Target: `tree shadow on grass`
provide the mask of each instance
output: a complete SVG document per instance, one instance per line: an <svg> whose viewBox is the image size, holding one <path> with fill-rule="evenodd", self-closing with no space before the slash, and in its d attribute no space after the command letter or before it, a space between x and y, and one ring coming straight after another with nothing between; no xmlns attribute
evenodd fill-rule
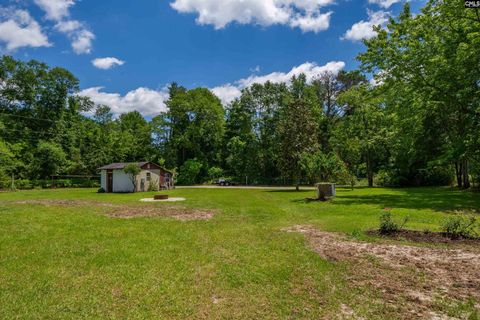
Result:
<svg viewBox="0 0 480 320"><path fill-rule="evenodd" d="M315 190L313 189L300 189L298 192L294 187L291 189L285 189L271 190L267 190L264 192L275 193L284 193L299 194L308 192L312 192Z"/></svg>
<svg viewBox="0 0 480 320"><path fill-rule="evenodd" d="M335 198L335 203L342 205L378 205L379 208L386 208L427 209L438 211L467 210L473 210L477 211L480 207L480 194L466 191L461 191L443 188L411 188L409 189L398 189L396 194L344 195L340 195Z"/></svg>
<svg viewBox="0 0 480 320"><path fill-rule="evenodd" d="M289 201L296 203L308 203L308 202L307 198L313 196L315 192L315 190L311 189L309 190L305 189L301 189L297 192L294 187L291 189L271 190L267 190L264 192L273 193L277 193L290 194L296 198Z"/></svg>

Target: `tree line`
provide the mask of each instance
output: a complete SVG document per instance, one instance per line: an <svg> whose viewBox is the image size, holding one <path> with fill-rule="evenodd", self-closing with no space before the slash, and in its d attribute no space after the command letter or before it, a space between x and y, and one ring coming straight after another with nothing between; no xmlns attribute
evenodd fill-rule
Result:
<svg viewBox="0 0 480 320"><path fill-rule="evenodd" d="M90 99L78 96L79 82L70 72L62 68L53 68L36 61L23 62L4 55L0 61L0 181L6 181L11 174L20 179L47 179L54 174L95 175L98 167L111 162L153 161L177 171L178 182L182 184L202 183L227 176L240 183L259 184L296 184L330 181L354 185L358 179L365 179L369 185L401 186L444 185L455 183L462 188L470 188L480 177L480 16L477 10L463 8L463 3L451 0L430 0L420 14L412 15L408 3L398 18L390 20L386 28L377 28L377 36L364 42L367 49L358 56L359 70L319 74L311 82L303 75L293 77L289 83L273 83L255 84L243 90L241 96L226 106L207 88L188 89L175 83L169 85L168 111L148 121L139 112L130 112L114 117L109 106L94 104Z"/></svg>

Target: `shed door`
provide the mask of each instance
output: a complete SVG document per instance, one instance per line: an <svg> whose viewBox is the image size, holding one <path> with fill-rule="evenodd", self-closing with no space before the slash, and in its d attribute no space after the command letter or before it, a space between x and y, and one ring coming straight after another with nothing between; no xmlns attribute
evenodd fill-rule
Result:
<svg viewBox="0 0 480 320"><path fill-rule="evenodd" d="M108 193L112 193L113 191L113 172L107 172L107 191Z"/></svg>

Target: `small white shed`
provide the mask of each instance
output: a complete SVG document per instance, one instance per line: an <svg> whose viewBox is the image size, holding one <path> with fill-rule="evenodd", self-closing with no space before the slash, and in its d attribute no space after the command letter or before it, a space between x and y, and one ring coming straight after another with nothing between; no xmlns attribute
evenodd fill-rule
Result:
<svg viewBox="0 0 480 320"><path fill-rule="evenodd" d="M134 186L128 174L124 172L125 167L131 163L113 163L97 169L101 171L101 186L106 192L111 193L134 192L143 192L151 190L172 189L174 186L173 173L152 162L141 162L135 163L141 169L140 173L137 177L136 190L133 190Z"/></svg>

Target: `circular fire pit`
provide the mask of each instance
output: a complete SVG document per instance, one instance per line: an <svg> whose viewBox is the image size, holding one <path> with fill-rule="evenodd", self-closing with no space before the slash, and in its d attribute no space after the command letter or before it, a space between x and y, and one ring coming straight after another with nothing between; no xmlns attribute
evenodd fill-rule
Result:
<svg viewBox="0 0 480 320"><path fill-rule="evenodd" d="M167 195L155 195L154 198L154 200L168 200L169 196Z"/></svg>

